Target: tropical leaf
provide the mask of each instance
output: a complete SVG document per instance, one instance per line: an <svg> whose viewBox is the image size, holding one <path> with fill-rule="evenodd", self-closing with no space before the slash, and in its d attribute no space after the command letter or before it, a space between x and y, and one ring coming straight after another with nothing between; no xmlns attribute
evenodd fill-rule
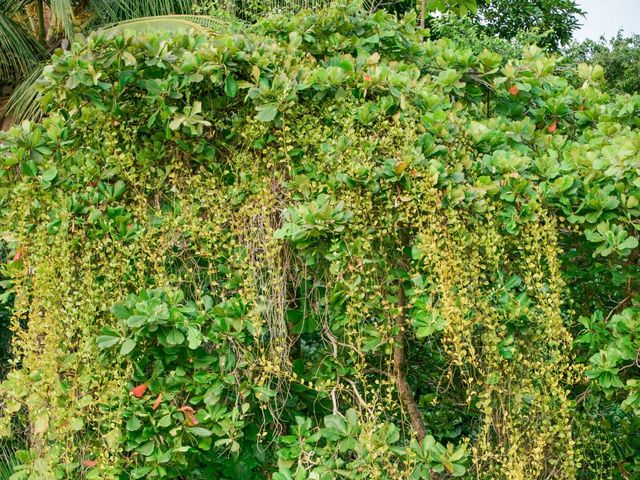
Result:
<svg viewBox="0 0 640 480"><path fill-rule="evenodd" d="M13 445L5 444L0 445L0 480L7 480L11 477L14 472L14 467L19 463L15 455L15 449Z"/></svg>
<svg viewBox="0 0 640 480"><path fill-rule="evenodd" d="M155 31L161 30L179 33L191 32L206 33L218 30L226 25L222 20L209 16L187 15L165 15L162 16L139 18L104 26L104 30L108 32L128 30L136 32Z"/></svg>
<svg viewBox="0 0 640 480"><path fill-rule="evenodd" d="M42 116L40 101L40 94L36 87L37 83L42 76L43 64L35 64L31 73L27 76L16 86L9 99L4 111L0 117L0 119L7 118L11 118L13 123L21 123L24 119L37 120Z"/></svg>
<svg viewBox="0 0 640 480"><path fill-rule="evenodd" d="M6 16L9 16L18 12L23 9L23 7L33 0L0 0L0 12Z"/></svg>
<svg viewBox="0 0 640 480"><path fill-rule="evenodd" d="M0 10L0 82L10 84L18 83L22 78L31 73L35 65L37 65L44 53L43 47L37 42L35 38L26 31L15 21L9 15L13 12L12 8L16 4L10 5L8 1L3 4L0 4L0 8L7 8L7 10Z"/></svg>
<svg viewBox="0 0 640 480"><path fill-rule="evenodd" d="M177 15L188 14L192 12L192 2L189 0L156 0L152 1L146 0L90 0L91 9L99 19L101 23L114 23L137 18L170 15Z"/></svg>
<svg viewBox="0 0 640 480"><path fill-rule="evenodd" d="M73 20L73 8L70 0L50 0L51 16L51 27L50 32L55 31L63 31L66 37L70 40L72 40L74 35Z"/></svg>

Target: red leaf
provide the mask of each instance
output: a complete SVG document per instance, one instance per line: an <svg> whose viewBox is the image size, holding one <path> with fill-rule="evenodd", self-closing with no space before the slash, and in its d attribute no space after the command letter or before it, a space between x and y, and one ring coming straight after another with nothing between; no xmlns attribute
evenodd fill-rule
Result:
<svg viewBox="0 0 640 480"><path fill-rule="evenodd" d="M557 129L557 122L555 121L550 125L549 125L547 129L549 133L554 133Z"/></svg>
<svg viewBox="0 0 640 480"><path fill-rule="evenodd" d="M22 252L23 251L19 250L17 252L16 250L15 257L14 255L13 261L19 261L22 256Z"/></svg>
<svg viewBox="0 0 640 480"><path fill-rule="evenodd" d="M372 81L372 77L369 75L365 73L363 76L364 80L368 82Z"/></svg>
<svg viewBox="0 0 640 480"><path fill-rule="evenodd" d="M131 392L136 398L141 398L144 394L148 388L146 384L140 384L132 389Z"/></svg>
<svg viewBox="0 0 640 480"><path fill-rule="evenodd" d="M152 406L153 410L157 410L159 407L162 401L162 393L160 393L157 397L155 401Z"/></svg>
<svg viewBox="0 0 640 480"><path fill-rule="evenodd" d="M509 89L509 93L514 96L518 95L519 91L519 89L516 85L512 85Z"/></svg>
<svg viewBox="0 0 640 480"><path fill-rule="evenodd" d="M95 460L87 459L82 461L82 465L88 468L91 468L96 466L98 462Z"/></svg>

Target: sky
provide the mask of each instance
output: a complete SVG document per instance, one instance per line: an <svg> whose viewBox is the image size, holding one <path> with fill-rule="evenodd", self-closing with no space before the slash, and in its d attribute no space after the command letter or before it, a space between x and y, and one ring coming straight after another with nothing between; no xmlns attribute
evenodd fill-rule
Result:
<svg viewBox="0 0 640 480"><path fill-rule="evenodd" d="M576 39L581 41L588 38L596 40L603 34L607 39L616 35L617 31L622 28L626 34L636 33L640 34L640 0L578 0L577 2L586 13L586 18L581 19L582 27L575 35Z"/></svg>

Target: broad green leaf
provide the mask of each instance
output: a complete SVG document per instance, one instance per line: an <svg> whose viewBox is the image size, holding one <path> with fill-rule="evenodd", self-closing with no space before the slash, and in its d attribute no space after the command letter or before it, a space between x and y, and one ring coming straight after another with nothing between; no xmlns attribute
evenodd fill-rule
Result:
<svg viewBox="0 0 640 480"><path fill-rule="evenodd" d="M166 337L166 340L169 345L178 345L183 343L185 339L184 335L179 329L175 328L171 330L170 330Z"/></svg>
<svg viewBox="0 0 640 480"><path fill-rule="evenodd" d="M225 94L229 97L234 97L237 95L238 91L238 85L236 81L232 75L231 74L226 77L224 86Z"/></svg>
<svg viewBox="0 0 640 480"><path fill-rule="evenodd" d="M154 451L155 447L155 445L153 441L148 441L139 448L138 451L140 454L146 457L151 455Z"/></svg>
<svg viewBox="0 0 640 480"><path fill-rule="evenodd" d="M121 337L117 336L105 335L100 335L97 339L97 343L100 348L104 349L109 348L115 345L121 341Z"/></svg>
<svg viewBox="0 0 640 480"><path fill-rule="evenodd" d="M130 338L126 338L123 342L121 346L120 353L120 355L126 355L130 353L135 347L136 345L136 341Z"/></svg>
<svg viewBox="0 0 640 480"><path fill-rule="evenodd" d="M274 120L278 114L278 110L276 106L272 104L268 104L257 107L258 113L256 117L259 121L266 122L270 122Z"/></svg>

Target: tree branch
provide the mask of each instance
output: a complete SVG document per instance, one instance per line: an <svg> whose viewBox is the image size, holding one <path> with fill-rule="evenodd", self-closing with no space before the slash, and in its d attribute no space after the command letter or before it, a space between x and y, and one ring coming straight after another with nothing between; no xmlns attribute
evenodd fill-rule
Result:
<svg viewBox="0 0 640 480"><path fill-rule="evenodd" d="M404 287L400 281L399 290L399 307L400 311L395 320L395 325L398 330L394 340L393 357L393 373L399 397L403 406L406 410L409 416L411 424L419 441L426 436L426 431L423 420L422 415L414 398L413 393L405 375L405 341L406 321L405 312L407 305L407 300Z"/></svg>

